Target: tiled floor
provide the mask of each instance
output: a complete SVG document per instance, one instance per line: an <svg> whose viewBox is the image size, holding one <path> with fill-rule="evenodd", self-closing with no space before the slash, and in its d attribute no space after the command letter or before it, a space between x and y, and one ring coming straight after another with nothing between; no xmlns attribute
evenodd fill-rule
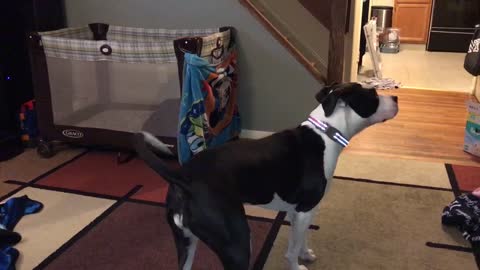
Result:
<svg viewBox="0 0 480 270"><path fill-rule="evenodd" d="M402 44L401 51L397 54L381 54L383 78L391 78L401 83L403 88L428 89L472 93L474 88L475 82L475 78L465 71L463 67L465 54L459 53L429 52L425 50L425 45L420 45ZM362 81L373 73L373 65L368 51L364 56L363 61L363 66L358 77L358 81Z"/></svg>

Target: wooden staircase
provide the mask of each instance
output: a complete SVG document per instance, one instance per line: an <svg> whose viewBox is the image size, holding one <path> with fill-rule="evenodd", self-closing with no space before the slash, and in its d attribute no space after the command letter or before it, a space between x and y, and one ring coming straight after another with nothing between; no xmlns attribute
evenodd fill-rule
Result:
<svg viewBox="0 0 480 270"><path fill-rule="evenodd" d="M266 28L318 81L325 83L340 82L344 81L345 51L345 36L348 31L350 14L350 0L298 0L298 2L316 18L329 32L328 63L323 63L313 60L290 35L279 23L263 4L261 0L239 0Z"/></svg>

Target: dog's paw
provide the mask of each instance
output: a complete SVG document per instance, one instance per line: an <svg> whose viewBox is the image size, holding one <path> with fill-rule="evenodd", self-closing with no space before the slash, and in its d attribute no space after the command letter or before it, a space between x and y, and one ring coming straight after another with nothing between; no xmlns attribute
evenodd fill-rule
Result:
<svg viewBox="0 0 480 270"><path fill-rule="evenodd" d="M308 268L307 267L303 265L299 265L298 270L308 270Z"/></svg>
<svg viewBox="0 0 480 270"><path fill-rule="evenodd" d="M309 269L305 266L303 265L299 265L297 264L295 265L290 265L290 266L289 270L307 270Z"/></svg>
<svg viewBox="0 0 480 270"><path fill-rule="evenodd" d="M309 263L314 262L317 258L317 257L312 249L309 249L307 250L301 254L299 258L304 261Z"/></svg>

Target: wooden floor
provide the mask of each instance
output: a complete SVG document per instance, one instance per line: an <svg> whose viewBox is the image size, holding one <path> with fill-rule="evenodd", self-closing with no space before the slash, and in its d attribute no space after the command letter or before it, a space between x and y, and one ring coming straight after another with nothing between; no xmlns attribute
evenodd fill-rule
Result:
<svg viewBox="0 0 480 270"><path fill-rule="evenodd" d="M395 119L370 128L353 138L351 144L347 149L350 153L414 159L430 160L462 165L469 165L480 166L480 158L476 158L464 152L463 148L464 134L467 114L465 102L474 97L461 93L407 89L392 90L384 91L380 93L396 95L399 97L400 112Z"/></svg>

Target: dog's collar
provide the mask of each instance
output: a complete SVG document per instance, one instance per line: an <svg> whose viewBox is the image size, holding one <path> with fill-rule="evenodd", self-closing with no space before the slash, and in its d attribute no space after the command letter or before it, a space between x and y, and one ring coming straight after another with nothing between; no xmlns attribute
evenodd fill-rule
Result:
<svg viewBox="0 0 480 270"><path fill-rule="evenodd" d="M325 134L331 139L339 144L344 147L348 146L349 142L349 141L339 130L327 123L323 121L318 120L311 116L310 115L308 119L306 122L312 125L315 129L320 131Z"/></svg>

